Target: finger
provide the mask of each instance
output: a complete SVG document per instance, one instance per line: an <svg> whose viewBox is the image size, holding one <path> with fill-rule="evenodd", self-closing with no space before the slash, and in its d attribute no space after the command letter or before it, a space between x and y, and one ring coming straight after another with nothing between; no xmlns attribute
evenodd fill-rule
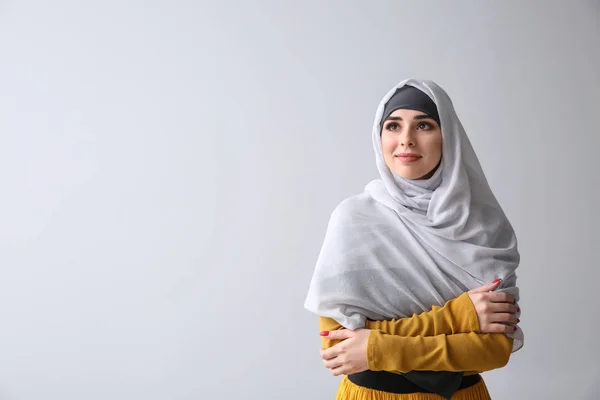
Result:
<svg viewBox="0 0 600 400"><path fill-rule="evenodd" d="M491 301L496 302L503 302L508 303L515 304L516 302L513 296L506 292L493 292L487 294L487 298Z"/></svg>
<svg viewBox="0 0 600 400"><path fill-rule="evenodd" d="M328 369L333 369L338 368L343 365L342 361L338 357L335 358L330 360L325 360L323 361L323 365Z"/></svg>
<svg viewBox="0 0 600 400"><path fill-rule="evenodd" d="M335 347L337 346L337 345L327 349L323 350L322 349L320 353L323 360L328 360L333 359L338 356L339 351L340 349Z"/></svg>
<svg viewBox="0 0 600 400"><path fill-rule="evenodd" d="M511 333L515 331L516 331L517 327L514 325L508 325L495 323L493 324L488 324L482 331L482 333Z"/></svg>
<svg viewBox="0 0 600 400"><path fill-rule="evenodd" d="M327 331L321 332L321 336L327 337L328 339L335 340L344 340L349 338L353 336L353 331L348 329L343 329L339 330ZM328 334L323 334L326 333Z"/></svg>
<svg viewBox="0 0 600 400"><path fill-rule="evenodd" d="M520 322L520 321L514 314L506 313L493 313L491 317L491 322L494 323L505 323L516 324Z"/></svg>
<svg viewBox="0 0 600 400"><path fill-rule="evenodd" d="M492 291L496 289L500 284L502 280L500 279L496 279L496 280L489 284L484 285L478 288L472 289L474 290L469 291L469 293L484 293Z"/></svg>
<svg viewBox="0 0 600 400"><path fill-rule="evenodd" d="M346 375L346 370L347 368L343 365L336 368L330 369L330 370L334 376Z"/></svg>
<svg viewBox="0 0 600 400"><path fill-rule="evenodd" d="M492 313L519 313L521 309L517 306L510 303L487 303L487 310Z"/></svg>

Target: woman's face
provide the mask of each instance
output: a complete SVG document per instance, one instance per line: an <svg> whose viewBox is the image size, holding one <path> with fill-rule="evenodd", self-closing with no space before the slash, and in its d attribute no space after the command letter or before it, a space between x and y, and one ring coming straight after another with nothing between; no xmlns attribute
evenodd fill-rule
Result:
<svg viewBox="0 0 600 400"><path fill-rule="evenodd" d="M395 174L403 178L412 180L421 179L426 179L432 176L442 157L442 136L440 127L432 118L420 111L400 109L393 112L383 123L381 138L384 158L389 169Z"/></svg>

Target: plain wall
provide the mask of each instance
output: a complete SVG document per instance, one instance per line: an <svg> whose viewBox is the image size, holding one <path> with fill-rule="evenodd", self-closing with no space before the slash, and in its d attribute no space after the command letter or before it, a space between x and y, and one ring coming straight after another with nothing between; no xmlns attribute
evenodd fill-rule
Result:
<svg viewBox="0 0 600 400"><path fill-rule="evenodd" d="M0 6L0 400L208 399L333 399L338 380L320 364L317 318L302 307L330 212L344 198L359 192L376 174L370 132L376 105L389 88L407 76L435 80L450 93L494 191L517 231L523 260L519 271L526 342L506 368L483 374L494 399L600 399L599 299L599 195L600 11L599 1L409 2L383 1L96 1L5 1Z"/></svg>

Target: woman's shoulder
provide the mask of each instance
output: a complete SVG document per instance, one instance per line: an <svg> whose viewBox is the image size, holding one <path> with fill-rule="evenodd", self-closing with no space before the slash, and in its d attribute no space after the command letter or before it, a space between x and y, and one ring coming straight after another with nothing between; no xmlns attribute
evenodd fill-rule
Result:
<svg viewBox="0 0 600 400"><path fill-rule="evenodd" d="M389 210L383 206L367 193L360 193L347 198L339 203L332 212L331 219L340 222L354 222L366 219L368 219L372 222L381 217L385 213L389 212Z"/></svg>

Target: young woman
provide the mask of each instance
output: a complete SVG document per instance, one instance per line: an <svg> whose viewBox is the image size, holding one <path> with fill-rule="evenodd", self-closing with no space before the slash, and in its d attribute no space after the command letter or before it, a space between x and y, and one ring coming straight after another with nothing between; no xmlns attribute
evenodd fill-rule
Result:
<svg viewBox="0 0 600 400"><path fill-rule="evenodd" d="M476 156L446 92L433 82L410 79L398 84L387 93L377 109L372 136L380 178L368 184L364 193L346 199L333 211L304 306L320 317L323 362L333 375L344 375L336 399L384 400L490 399L480 373L506 365L512 353L523 346L523 332L518 326L520 313L515 271L519 263L516 237L511 225L490 189Z"/></svg>

